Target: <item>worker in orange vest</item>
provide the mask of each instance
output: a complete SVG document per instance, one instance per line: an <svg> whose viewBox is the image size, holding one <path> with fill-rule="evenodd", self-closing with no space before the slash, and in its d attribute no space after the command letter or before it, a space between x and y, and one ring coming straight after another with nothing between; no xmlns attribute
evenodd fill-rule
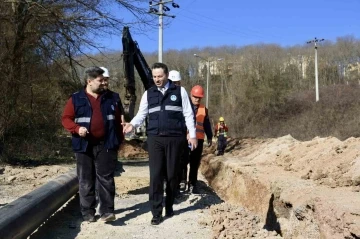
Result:
<svg viewBox="0 0 360 239"><path fill-rule="evenodd" d="M226 125L223 117L221 117L220 116L219 121L215 127L214 132L215 130L215 137L217 137L218 146L217 149L218 151L217 156L222 155L223 155L227 144L227 137L228 129L227 125Z"/></svg>
<svg viewBox="0 0 360 239"><path fill-rule="evenodd" d="M204 89L199 85L197 85L192 88L191 93L191 101L193 105L196 116L196 135L198 142L198 147L192 151L190 151L189 160L190 168L189 172L188 191L195 194L199 193L197 185L198 170L200 165L201 158L205 136L206 134L207 141L207 145L211 147L213 134L212 133L211 124L209 118L208 109L200 102L204 96ZM187 163L184 168L185 172L181 175L184 175L181 182L186 182L187 170Z"/></svg>

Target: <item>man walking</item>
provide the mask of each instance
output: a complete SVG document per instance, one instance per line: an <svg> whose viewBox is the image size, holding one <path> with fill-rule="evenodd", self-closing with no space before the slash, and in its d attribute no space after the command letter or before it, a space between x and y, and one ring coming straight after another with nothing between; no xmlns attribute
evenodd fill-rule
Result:
<svg viewBox="0 0 360 239"><path fill-rule="evenodd" d="M191 93L191 101L194 107L195 112L196 116L196 136L198 140L198 147L194 150L190 152L189 162L190 166L189 175L188 189L190 193L195 193L193 194L199 193L197 185L198 170L200 165L203 148L204 140L206 134L207 141L207 145L211 147L213 134L212 133L211 124L209 118L208 109L200 102L204 96L204 89L199 85L197 85L192 88Z"/></svg>
<svg viewBox="0 0 360 239"><path fill-rule="evenodd" d="M80 207L84 221L95 222L96 201L95 194L95 185L97 185L100 206L99 211L102 221L111 221L115 220L114 209L114 201L115 191L114 174L117 158L117 153L121 140L121 133L120 128L121 124L119 108L113 98L108 92L104 91L104 79L103 75L104 71L98 67L90 67L85 70L85 88L73 94L66 104L62 117L62 123L65 129L69 131L72 135L72 147L76 157L77 168L77 172L79 183Z"/></svg>
<svg viewBox="0 0 360 239"><path fill-rule="evenodd" d="M214 132L215 130L215 135L217 138L218 143L217 148L218 151L217 156L224 155L224 152L227 145L227 138L228 128L223 117L221 117L220 116L219 121L215 127Z"/></svg>
<svg viewBox="0 0 360 239"><path fill-rule="evenodd" d="M149 122L147 126L150 175L150 185L149 200L153 217L151 221L151 225L159 225L163 220L162 214L163 190L163 182L165 176L167 181L165 206L165 216L170 217L174 216L173 205L178 185L178 170L180 162L180 156L183 148L186 143L186 128L189 130L189 136L188 143L193 151L197 146L196 132L193 119L194 116L191 107L188 95L185 89L174 84L168 77L169 76L168 67L162 63L155 63L152 67L152 74L155 85L149 89L143 94L137 114L130 123L124 124L124 133L129 133L137 126L141 124L148 114L149 116Z"/></svg>
<svg viewBox="0 0 360 239"><path fill-rule="evenodd" d="M179 190L176 192L177 196L180 196L180 191L185 191L186 187L187 171L187 165L189 161L189 154L190 150L187 144L184 144L183 151L181 154L180 161L180 168L178 171L179 186ZM176 85L181 86L181 76L180 72L175 70L171 70L169 73L169 77L168 78Z"/></svg>

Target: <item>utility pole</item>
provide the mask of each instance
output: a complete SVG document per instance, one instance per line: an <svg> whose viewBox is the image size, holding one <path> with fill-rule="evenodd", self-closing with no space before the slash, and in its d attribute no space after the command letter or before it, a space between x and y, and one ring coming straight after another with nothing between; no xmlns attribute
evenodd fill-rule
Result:
<svg viewBox="0 0 360 239"><path fill-rule="evenodd" d="M315 39L310 41L307 41L307 45L308 44L314 43L315 53L315 82L316 98L316 102L319 101L319 94L318 77L318 72L317 55L317 43L325 40L323 39L317 39L315 36Z"/></svg>
<svg viewBox="0 0 360 239"><path fill-rule="evenodd" d="M154 14L159 16L159 33L158 52L158 62L162 62L163 44L163 16L172 17L170 18L175 18L175 16L166 14L167 11L170 11L170 8L165 5L166 4L171 2L173 8L180 8L180 6L171 0L159 0L157 1L149 1L149 9L148 13ZM158 10L152 7L159 6Z"/></svg>
<svg viewBox="0 0 360 239"><path fill-rule="evenodd" d="M208 108L209 91L209 87L210 75L210 59L206 59L196 54L194 54L194 56L199 58L205 61L206 63L207 70L206 85L206 108Z"/></svg>
<svg viewBox="0 0 360 239"><path fill-rule="evenodd" d="M194 56L199 58L206 62L207 71L206 80L206 108L208 108L209 96L209 90L210 74L211 74L210 69L210 63L213 62L209 59L211 58L205 59L205 58L200 56L196 54L194 54ZM223 60L223 58L219 58L215 60L212 61L218 61Z"/></svg>

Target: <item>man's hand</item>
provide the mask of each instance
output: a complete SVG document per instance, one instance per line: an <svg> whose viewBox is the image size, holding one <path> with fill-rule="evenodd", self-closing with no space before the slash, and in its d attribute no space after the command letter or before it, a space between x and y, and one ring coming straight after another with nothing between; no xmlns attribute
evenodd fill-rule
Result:
<svg viewBox="0 0 360 239"><path fill-rule="evenodd" d="M197 148L198 142L196 138L190 138L188 139L188 143L191 147L190 150L192 151Z"/></svg>
<svg viewBox="0 0 360 239"><path fill-rule="evenodd" d="M82 126L82 127L79 128L79 136L82 137L86 137L86 134L89 133L87 129L87 128Z"/></svg>
<svg viewBox="0 0 360 239"><path fill-rule="evenodd" d="M124 134L128 133L132 131L134 127L132 124L128 123L122 123L123 127L123 132Z"/></svg>
<svg viewBox="0 0 360 239"><path fill-rule="evenodd" d="M125 118L125 116L123 115L121 115L121 121L122 123L126 123Z"/></svg>
<svg viewBox="0 0 360 239"><path fill-rule="evenodd" d="M212 140L207 140L208 147L210 147L212 144Z"/></svg>

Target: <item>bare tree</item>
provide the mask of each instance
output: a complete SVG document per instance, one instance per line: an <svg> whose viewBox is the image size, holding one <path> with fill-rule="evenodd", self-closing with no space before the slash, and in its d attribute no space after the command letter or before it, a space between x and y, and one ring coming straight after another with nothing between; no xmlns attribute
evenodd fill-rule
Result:
<svg viewBox="0 0 360 239"><path fill-rule="evenodd" d="M50 108L57 104L62 96L58 86L69 84L69 81L63 83L64 79L74 79L72 84L77 85L79 77L77 72L77 66L81 64L79 60L80 56L86 56L95 62L95 58L87 53L91 49L96 49L102 52L106 47L98 45L99 39L120 33L124 25L132 26L139 31L152 26L154 17L146 13L147 4L143 1L105 0L5 0L0 5L0 28L1 32L0 43L0 69L5 77L1 84L0 92L3 96L0 101L0 137L4 142L6 135L14 134L14 130L20 125L28 125L31 129L35 124L33 116L43 115L43 119L53 118L51 109L48 113L41 111L41 107ZM116 16L111 12L112 8L119 8L119 12L127 12L134 17L125 20L122 16ZM49 86L47 92L38 89ZM42 122L37 122L38 127ZM54 117L59 117L56 113Z"/></svg>

